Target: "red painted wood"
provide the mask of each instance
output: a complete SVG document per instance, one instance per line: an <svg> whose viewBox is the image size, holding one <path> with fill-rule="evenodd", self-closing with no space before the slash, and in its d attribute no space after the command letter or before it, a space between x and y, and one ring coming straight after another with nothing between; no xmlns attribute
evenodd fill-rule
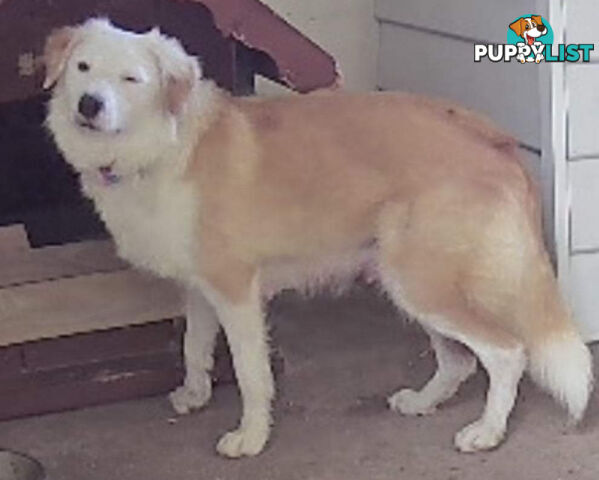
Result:
<svg viewBox="0 0 599 480"><path fill-rule="evenodd" d="M16 345L0 349L0 390L1 388L1 383L4 379L19 376L24 369L22 346Z"/></svg>
<svg viewBox="0 0 599 480"><path fill-rule="evenodd" d="M142 369L139 364L135 370L129 365L113 366L113 369L95 370L90 366L88 370L81 372L71 369L48 373L43 377L23 377L11 384L0 383L0 420L62 411L162 394L170 391L182 382L182 373L180 369L165 367L165 359L155 358L156 362L150 362Z"/></svg>
<svg viewBox="0 0 599 480"><path fill-rule="evenodd" d="M182 383L184 372L182 349L183 320L173 320L143 325L32 342L0 349L0 419L4 419L65 410L165 393L175 388Z"/></svg>
<svg viewBox="0 0 599 480"><path fill-rule="evenodd" d="M183 324L183 319L173 321L163 321L142 325L138 325L98 332L93 332L47 340L27 343L22 345L25 367L30 371L40 371L53 370L67 366L84 365L91 363L139 357L147 357L166 352L176 356L180 354Z"/></svg>
<svg viewBox="0 0 599 480"><path fill-rule="evenodd" d="M277 68L278 75L275 77L272 72L268 72L270 77L300 92L306 92L320 88L336 86L341 80L334 58L312 41L280 17L266 5L256 0L174 0L181 2L197 2L206 5L214 15L214 21L224 35L228 35L248 47L264 53L273 61Z"/></svg>

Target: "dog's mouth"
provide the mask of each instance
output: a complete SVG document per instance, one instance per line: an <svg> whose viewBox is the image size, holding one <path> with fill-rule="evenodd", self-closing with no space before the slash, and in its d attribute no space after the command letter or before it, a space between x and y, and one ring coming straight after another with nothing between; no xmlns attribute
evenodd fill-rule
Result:
<svg viewBox="0 0 599 480"><path fill-rule="evenodd" d="M119 134L123 131L120 128L107 130L98 126L92 122L84 119L80 117L76 117L75 124L80 128L91 132L95 132L107 134Z"/></svg>
<svg viewBox="0 0 599 480"><path fill-rule="evenodd" d="M100 129L95 125L93 123L83 119L79 118L76 119L76 124L80 127L87 130L94 131L100 131Z"/></svg>

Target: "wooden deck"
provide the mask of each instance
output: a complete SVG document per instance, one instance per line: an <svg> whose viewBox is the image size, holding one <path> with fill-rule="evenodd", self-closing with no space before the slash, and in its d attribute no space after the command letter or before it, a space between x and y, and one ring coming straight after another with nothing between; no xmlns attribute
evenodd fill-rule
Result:
<svg viewBox="0 0 599 480"><path fill-rule="evenodd" d="M171 283L136 271L116 256L114 245L108 241L96 241L33 249L29 247L24 229L18 226L0 228L0 392L0 419L5 419L64 410L164 393L170 391L182 382L184 372L182 346L184 328L180 296L177 288ZM221 372L230 372L227 354L220 355Z"/></svg>

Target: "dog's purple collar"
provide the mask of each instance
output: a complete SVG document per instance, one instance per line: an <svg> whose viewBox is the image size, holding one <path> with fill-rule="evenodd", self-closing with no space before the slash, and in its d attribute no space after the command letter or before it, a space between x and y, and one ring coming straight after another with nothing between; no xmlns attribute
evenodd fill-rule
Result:
<svg viewBox="0 0 599 480"><path fill-rule="evenodd" d="M116 184L120 182L120 176L116 174L112 171L112 165L113 164L101 167L98 169L101 176L103 180L104 184L108 186Z"/></svg>

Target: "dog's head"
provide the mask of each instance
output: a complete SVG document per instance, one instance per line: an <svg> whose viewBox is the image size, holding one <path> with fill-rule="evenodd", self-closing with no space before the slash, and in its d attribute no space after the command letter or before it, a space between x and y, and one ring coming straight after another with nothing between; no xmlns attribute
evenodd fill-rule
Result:
<svg viewBox="0 0 599 480"><path fill-rule="evenodd" d="M539 37L546 34L548 30L542 21L542 17L537 15L533 15L530 17L524 17L517 20L509 25L510 29L515 32L518 36L523 38L528 45L532 45L536 40Z"/></svg>
<svg viewBox="0 0 599 480"><path fill-rule="evenodd" d="M108 20L92 19L80 26L60 28L47 38L44 55L46 70L45 89L54 86L48 121L49 126L69 161L77 167L105 167L113 162L112 153L101 153L99 146L109 143L113 146L136 143L145 138L161 135L185 109L194 87L200 80L200 70L196 59L187 54L178 41L165 37L155 29L141 35L116 28ZM88 149L92 155L74 151L84 148ZM97 158L105 155L110 158L93 159L94 148ZM104 162L97 165L90 165L95 162Z"/></svg>

